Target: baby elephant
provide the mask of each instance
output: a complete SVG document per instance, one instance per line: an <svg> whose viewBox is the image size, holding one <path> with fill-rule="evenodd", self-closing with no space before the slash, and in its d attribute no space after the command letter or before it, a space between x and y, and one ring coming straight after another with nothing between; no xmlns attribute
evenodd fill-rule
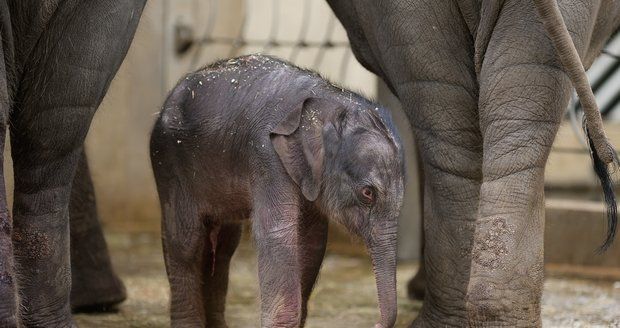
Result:
<svg viewBox="0 0 620 328"><path fill-rule="evenodd" d="M257 248L261 301L261 327L300 327L304 325L308 301L324 256L327 234L327 218L336 221L363 240L370 253L376 280L381 318L376 327L392 327L396 318L396 256L397 218L402 203L404 178L403 148L388 111L354 93L332 85L317 74L268 56L252 55L218 62L191 74L179 82L167 98L151 137L151 158L163 213L163 243L167 272L171 288L171 311L172 327L226 327L224 312L230 260L240 240L242 222L250 218Z"/></svg>

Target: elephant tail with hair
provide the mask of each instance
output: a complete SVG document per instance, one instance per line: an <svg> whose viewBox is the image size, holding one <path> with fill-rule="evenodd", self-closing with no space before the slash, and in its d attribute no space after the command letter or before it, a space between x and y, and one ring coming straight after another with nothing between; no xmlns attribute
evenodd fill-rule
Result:
<svg viewBox="0 0 620 328"><path fill-rule="evenodd" d="M602 119L597 103L587 78L585 70L565 24L556 0L533 0L536 8L558 55L559 59L575 88L584 112L584 127L587 137L592 157L595 172L601 183L607 208L608 231L604 243L600 246L599 251L604 251L610 247L613 242L617 228L617 206L613 183L609 170L610 165L618 167L618 158L616 153L605 134Z"/></svg>

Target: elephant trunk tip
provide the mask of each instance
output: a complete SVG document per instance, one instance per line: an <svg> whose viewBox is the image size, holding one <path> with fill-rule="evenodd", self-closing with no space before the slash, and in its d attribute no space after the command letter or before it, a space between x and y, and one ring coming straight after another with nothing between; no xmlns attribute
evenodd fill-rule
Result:
<svg viewBox="0 0 620 328"><path fill-rule="evenodd" d="M375 328L391 328L395 326L397 314L395 310L393 313L387 314L385 317L382 313L380 321L376 324L375 323Z"/></svg>

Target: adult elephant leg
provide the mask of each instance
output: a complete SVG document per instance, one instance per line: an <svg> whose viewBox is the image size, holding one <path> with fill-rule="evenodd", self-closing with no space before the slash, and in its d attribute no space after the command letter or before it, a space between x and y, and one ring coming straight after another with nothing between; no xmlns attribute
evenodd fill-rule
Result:
<svg viewBox="0 0 620 328"><path fill-rule="evenodd" d="M12 221L8 211L4 175L4 169L3 162L6 128L6 124L10 106L7 85L3 48L2 42L0 45L0 327L17 327L17 307L16 282L13 257L13 247L11 238L12 228ZM4 4L0 4L0 23L9 17L2 17L5 9Z"/></svg>
<svg viewBox="0 0 620 328"><path fill-rule="evenodd" d="M375 53L381 56L381 66L402 103L413 126L424 165L425 183L424 197L425 265L427 281L425 300L420 314L413 325L417 327L424 326L463 326L466 321L465 299L469 276L469 256L474 228L474 221L477 211L482 159L481 138L478 124L476 75L473 62L473 43L467 23L461 18L459 9L455 1L394 1L380 4L365 4L376 8L358 8L359 12L369 13L375 10L379 13L376 22L364 24L375 33L369 43L376 47Z"/></svg>
<svg viewBox="0 0 620 328"><path fill-rule="evenodd" d="M69 210L72 285L71 292L71 306L74 312L85 311L105 311L126 299L126 292L124 286L113 270L104 236L100 224L96 206L94 189L85 152L82 146L71 191Z"/></svg>
<svg viewBox="0 0 620 328"><path fill-rule="evenodd" d="M493 326L532 327L541 325L540 308L544 270L543 257L544 223L544 168L564 110L569 100L570 82L557 60L554 50L531 2L531 1L506 1L494 28L481 68L479 105L481 130L483 134L483 182L481 186L479 211L475 232L470 281L467 296L468 317L472 326ZM578 49L584 54L584 47L589 41L595 8L572 6L564 16L570 31L575 31L574 38Z"/></svg>
<svg viewBox="0 0 620 328"><path fill-rule="evenodd" d="M15 177L14 226L13 238L21 304L21 320L24 326L63 327L71 325L69 297L71 278L69 254L69 228L68 207L72 183L81 148L93 115L125 55L136 28L145 1L91 1L63 1L56 10L25 63L15 101L16 105L11 115L12 149Z"/></svg>
<svg viewBox="0 0 620 328"><path fill-rule="evenodd" d="M419 203L422 204L421 209L421 215L420 226L421 230L420 239L420 248L419 267L417 273L408 281L407 288L408 297L413 300L422 300L424 299L426 284L426 272L424 262L424 246L425 242L423 209L424 199L424 172L419 147L417 147L417 153L418 181L420 182L419 189Z"/></svg>

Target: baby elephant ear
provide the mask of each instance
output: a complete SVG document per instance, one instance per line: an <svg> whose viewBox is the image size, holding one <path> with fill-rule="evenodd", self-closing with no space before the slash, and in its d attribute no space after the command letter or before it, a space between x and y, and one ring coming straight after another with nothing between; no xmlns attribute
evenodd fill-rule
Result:
<svg viewBox="0 0 620 328"><path fill-rule="evenodd" d="M304 197L310 201L316 200L319 194L321 185L324 158L323 139L322 132L324 123L321 117L322 109L320 103L324 101L313 99L308 99L294 107L286 117L275 126L271 133L271 141L278 156L286 171L291 178L300 188Z"/></svg>

